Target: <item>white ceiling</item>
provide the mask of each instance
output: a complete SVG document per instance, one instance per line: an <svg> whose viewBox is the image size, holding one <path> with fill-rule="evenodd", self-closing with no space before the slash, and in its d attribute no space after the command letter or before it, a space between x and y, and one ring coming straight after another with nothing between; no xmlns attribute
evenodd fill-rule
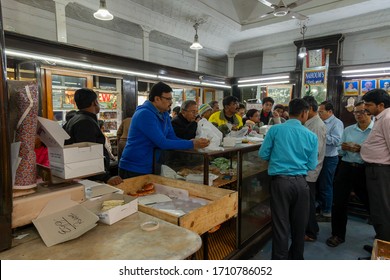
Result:
<svg viewBox="0 0 390 280"><path fill-rule="evenodd" d="M270 15L264 18L258 17L273 10L257 0L106 0L108 9L116 17L110 22L96 21L90 15L99 8L99 0L54 0L61 2L69 2L67 9L67 16L84 21L92 21L102 27L110 28L142 39L142 29L150 31L150 40L187 50L193 39L195 32L193 26L194 20L201 19L205 21L198 29L199 41L205 48L200 51L201 55L218 58L224 57L228 54L240 54L260 51L271 48L290 44L295 40L301 40L299 20L293 19L288 15L281 17ZM298 12L308 17L305 22L308 28L304 38L319 37L339 33L345 34L390 26L390 0L312 0L291 10ZM44 9L54 11L54 4L49 0L15 0L23 3ZM283 0L287 6L296 0ZM267 0L277 5L280 0Z"/></svg>

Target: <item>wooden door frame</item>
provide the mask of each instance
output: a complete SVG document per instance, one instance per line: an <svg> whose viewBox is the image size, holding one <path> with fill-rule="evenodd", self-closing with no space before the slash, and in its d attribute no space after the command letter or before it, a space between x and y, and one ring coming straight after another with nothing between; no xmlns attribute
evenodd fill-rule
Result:
<svg viewBox="0 0 390 280"><path fill-rule="evenodd" d="M42 103L44 117L48 119L53 120L54 115L53 111L52 96L52 75L58 75L75 77L86 78L87 80L87 88L93 88L93 77L92 73L75 71L64 69L59 69L47 67L43 67L44 70L46 94L43 94L43 98Z"/></svg>

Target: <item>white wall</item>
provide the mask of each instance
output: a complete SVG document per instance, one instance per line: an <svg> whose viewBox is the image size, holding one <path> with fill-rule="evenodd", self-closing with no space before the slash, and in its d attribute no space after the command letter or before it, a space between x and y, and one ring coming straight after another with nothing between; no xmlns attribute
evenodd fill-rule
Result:
<svg viewBox="0 0 390 280"><path fill-rule="evenodd" d="M345 39L343 43L343 47L342 62L343 65L351 65L372 63L389 62L390 60L390 29L387 27L386 29L367 32L356 34L345 34Z"/></svg>
<svg viewBox="0 0 390 280"><path fill-rule="evenodd" d="M285 72L294 71L296 64L296 47L292 42L291 45L277 48L268 49L263 51L263 65L262 74L268 74Z"/></svg>
<svg viewBox="0 0 390 280"><path fill-rule="evenodd" d="M48 40L56 40L56 35L55 14L44 10L37 9L33 7L22 4L16 1L8 0L1 0L2 8L2 12L4 29L31 36L37 37Z"/></svg>
<svg viewBox="0 0 390 280"><path fill-rule="evenodd" d="M85 48L126 57L138 59L142 59L142 39L136 38L120 33L76 20L67 18L67 43ZM2 0L3 18L4 28L18 33L49 40L56 41L56 31L55 14L47 11L38 9L12 0ZM149 61L155 63L188 70L195 71L195 52L188 52L162 45L150 42L149 57ZM226 61L215 60L202 56L200 51L198 70L202 72L213 75L226 75L226 71L227 65Z"/></svg>

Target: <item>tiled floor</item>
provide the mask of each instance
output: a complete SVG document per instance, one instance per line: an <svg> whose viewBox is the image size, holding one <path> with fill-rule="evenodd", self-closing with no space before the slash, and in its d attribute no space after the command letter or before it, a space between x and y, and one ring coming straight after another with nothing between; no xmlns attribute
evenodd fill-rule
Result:
<svg viewBox="0 0 390 280"><path fill-rule="evenodd" d="M332 248L326 245L326 239L331 236L331 223L319 223L320 230L317 241L313 242L305 242L305 251L304 255L306 260L356 260L360 257L368 257L371 255L363 249L363 245L372 245L374 240L375 232L372 226L367 223L367 220L351 216L348 219L346 242L334 248ZM265 245L252 259L255 260L271 260L271 239Z"/></svg>

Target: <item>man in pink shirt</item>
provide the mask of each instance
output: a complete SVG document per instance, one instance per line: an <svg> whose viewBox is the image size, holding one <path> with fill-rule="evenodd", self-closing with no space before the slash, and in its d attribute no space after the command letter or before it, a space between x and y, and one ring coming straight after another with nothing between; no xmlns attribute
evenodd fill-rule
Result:
<svg viewBox="0 0 390 280"><path fill-rule="evenodd" d="M369 198L371 219L376 233L376 238L390 242L390 95L385 91L381 89L373 89L365 94L362 98L365 105L365 110L375 117L375 122L371 133L362 145L360 153L362 158L366 164L366 175L367 189Z"/></svg>

